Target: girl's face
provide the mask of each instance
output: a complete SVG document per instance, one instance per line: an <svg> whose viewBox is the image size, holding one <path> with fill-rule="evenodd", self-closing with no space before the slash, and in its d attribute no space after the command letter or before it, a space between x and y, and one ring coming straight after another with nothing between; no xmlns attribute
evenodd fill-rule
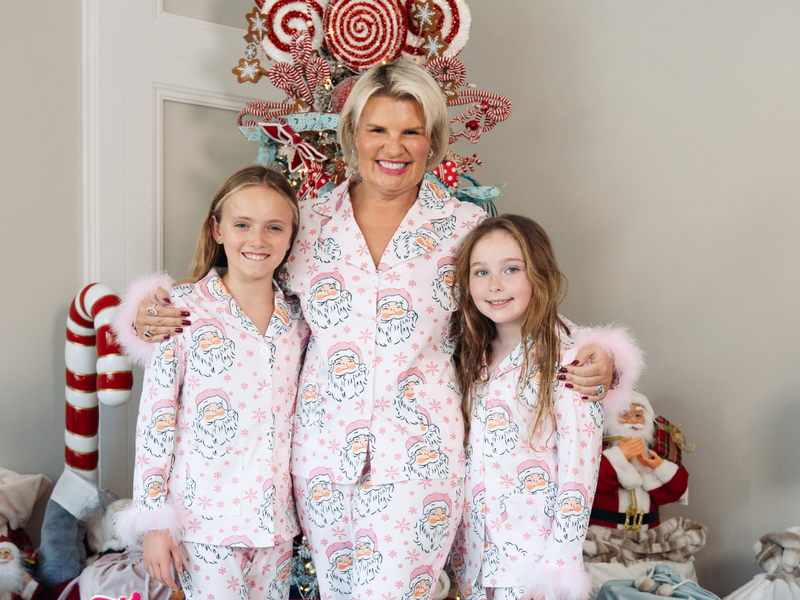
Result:
<svg viewBox="0 0 800 600"><path fill-rule="evenodd" d="M223 206L221 222L217 222L214 216L211 217L212 229L215 240L224 246L228 262L228 276L239 282L249 283L266 280L271 282L275 270L282 260L290 246L291 242L293 213L287 200L275 191L264 186L252 186L243 189L230 196Z"/></svg>
<svg viewBox="0 0 800 600"><path fill-rule="evenodd" d="M470 260L470 275L469 282L472 299L478 311L500 326L521 328L527 313L532 294L532 286L527 276L525 262L522 251L514 239L504 231L496 230L481 238L473 248Z"/></svg>

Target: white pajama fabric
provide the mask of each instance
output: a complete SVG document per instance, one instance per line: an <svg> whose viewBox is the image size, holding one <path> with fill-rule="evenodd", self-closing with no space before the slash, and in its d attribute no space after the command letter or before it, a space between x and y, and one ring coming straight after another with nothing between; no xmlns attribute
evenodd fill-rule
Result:
<svg viewBox="0 0 800 600"><path fill-rule="evenodd" d="M600 403L587 403L556 379L560 365L571 363L577 351L575 342L563 336L556 373L546 376L536 372L519 395L517 383L523 368L523 344L519 345L494 371L486 384L477 384L468 445L466 508L453 550L453 565L463 596L470 600L495 597L514 598L517 588L529 589L535 585L540 594L567 600L581 600L591 587L589 575L583 570L582 550L589 521L589 511L596 488L602 439L603 415ZM527 440L538 388L542 384L555 386L553 420L546 414L543 433L529 444ZM483 380L489 375L484 367Z"/></svg>
<svg viewBox="0 0 800 600"><path fill-rule="evenodd" d="M181 547L184 571L180 574L181 586L188 600L285 600L289 594L292 548L292 539L268 548L251 548L214 546L184 542Z"/></svg>
<svg viewBox="0 0 800 600"><path fill-rule="evenodd" d="M311 480L295 476L295 492L302 526L314 554L314 560L322 600L366 600L390 592L395 599L429 600L448 555L463 509L463 479L415 480L373 485L366 470L357 484L336 484L328 477L318 476Z"/></svg>

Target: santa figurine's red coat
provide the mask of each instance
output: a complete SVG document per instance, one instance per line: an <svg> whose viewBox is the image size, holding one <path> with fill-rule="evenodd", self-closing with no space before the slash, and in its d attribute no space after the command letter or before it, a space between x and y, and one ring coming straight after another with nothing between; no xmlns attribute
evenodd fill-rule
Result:
<svg viewBox="0 0 800 600"><path fill-rule="evenodd" d="M631 490L634 490L637 508L644 511L642 531L660 524L658 507L678 501L686 492L688 487L688 473L685 468L665 459L655 468L644 465L636 458L629 462L616 442L611 442L602 453L596 494L589 524L613 528L624 529L626 511L631 507ZM605 425L605 436L624 435L628 437L642 437L646 451L652 446L655 422L653 410L647 398L634 392L631 405L633 411L638 404L642 409L645 426L638 430L628 429L613 416L609 417Z"/></svg>

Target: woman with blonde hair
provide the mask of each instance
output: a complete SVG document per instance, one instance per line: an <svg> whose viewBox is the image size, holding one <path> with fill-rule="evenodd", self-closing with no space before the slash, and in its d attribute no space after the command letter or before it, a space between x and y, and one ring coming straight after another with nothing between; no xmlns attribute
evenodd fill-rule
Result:
<svg viewBox="0 0 800 600"><path fill-rule="evenodd" d="M390 593L412 598L429 598L446 559L464 506L464 428L460 394L451 364L452 274L456 253L467 233L486 216L479 207L455 200L429 172L442 161L448 146L449 126L446 104L438 84L420 65L404 60L375 66L360 77L343 107L338 132L345 158L354 175L326 195L300 204L300 228L288 262L287 285L298 297L312 334L299 380L291 458L295 497L302 526L310 542L323 598L346 598ZM566 377L575 390L594 400L607 393L615 362L596 345L586 347ZM137 332L161 339L179 326L177 311L133 298Z"/></svg>

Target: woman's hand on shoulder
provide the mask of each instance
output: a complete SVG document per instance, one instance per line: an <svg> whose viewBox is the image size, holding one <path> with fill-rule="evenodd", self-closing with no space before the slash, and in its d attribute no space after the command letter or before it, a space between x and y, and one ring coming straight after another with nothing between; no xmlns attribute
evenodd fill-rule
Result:
<svg viewBox="0 0 800 600"><path fill-rule="evenodd" d="M171 575L170 562L171 560L177 572L183 572L183 565L179 547L172 539L168 531L164 530L154 530L145 534L143 542L143 562L146 572L152 577L173 590L177 590L178 586Z"/></svg>
<svg viewBox="0 0 800 600"><path fill-rule="evenodd" d="M581 394L582 399L588 402L601 401L610 388L612 382L614 369L614 359L603 351L600 346L593 344L587 344L579 349L576 359L569 365L562 367L559 379L566 382L566 386ZM602 386L602 393L597 393L601 390L596 386Z"/></svg>
<svg viewBox="0 0 800 600"><path fill-rule="evenodd" d="M171 305L170 294L165 290L160 288L155 291L154 297L143 301L138 308L135 323L135 330L138 337L147 342L154 343L163 341L176 334L182 332L182 328L191 324L187 318L191 315L186 311L182 310Z"/></svg>

